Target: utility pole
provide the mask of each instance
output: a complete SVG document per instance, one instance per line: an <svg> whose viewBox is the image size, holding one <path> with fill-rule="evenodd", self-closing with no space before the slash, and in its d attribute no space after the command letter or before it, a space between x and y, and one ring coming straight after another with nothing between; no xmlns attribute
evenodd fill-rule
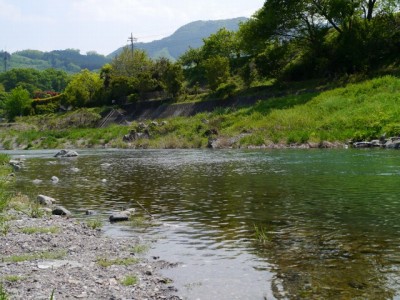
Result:
<svg viewBox="0 0 400 300"><path fill-rule="evenodd" d="M4 72L7 72L7 60L9 60L11 56L8 52L4 51L1 53L3 54L4 68Z"/></svg>
<svg viewBox="0 0 400 300"><path fill-rule="evenodd" d="M128 39L128 40L131 44L131 48L132 56L133 57L134 48L134 44L137 40L137 38L133 37L133 36L132 32L131 35Z"/></svg>

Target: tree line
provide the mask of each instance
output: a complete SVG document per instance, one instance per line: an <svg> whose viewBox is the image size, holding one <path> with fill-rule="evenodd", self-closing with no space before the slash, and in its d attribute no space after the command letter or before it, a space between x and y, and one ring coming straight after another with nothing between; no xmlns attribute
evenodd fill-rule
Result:
<svg viewBox="0 0 400 300"><path fill-rule="evenodd" d="M13 93L16 88L21 97L33 99L37 92L46 90L62 93L56 100L66 107L80 107L97 106L140 101L160 97L183 98L189 95L196 95L204 91L221 98L234 94L237 90L261 84L270 79L290 81L317 78L335 79L348 74L373 72L383 68L398 68L400 48L400 17L399 12L400 0L269 0L247 21L242 23L238 31L234 32L223 28L203 40L203 45L198 48L190 48L176 61L171 61L165 58L151 59L143 50L126 48L109 63L103 65L99 71L95 72L85 69L74 75L69 75L65 72L51 69L40 72L29 69L14 69L0 74L0 102L11 120L17 115L32 113L28 108L10 115L6 103L17 97ZM54 96L44 93L46 97L54 100ZM35 56L42 54L33 52L27 54Z"/></svg>

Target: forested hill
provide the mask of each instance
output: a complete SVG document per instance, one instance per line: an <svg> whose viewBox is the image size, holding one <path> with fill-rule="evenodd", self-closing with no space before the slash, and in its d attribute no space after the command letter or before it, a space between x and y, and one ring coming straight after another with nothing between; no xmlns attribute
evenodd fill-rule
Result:
<svg viewBox="0 0 400 300"><path fill-rule="evenodd" d="M110 61L110 59L93 51L84 54L80 54L80 50L74 49L67 49L65 50L56 50L49 52L44 52L36 50L24 50L12 53L8 63L8 69L15 68L31 68L39 70L44 70L50 68L52 68L66 71L70 73L76 73L83 69L95 70L101 68L106 63Z"/></svg>
<svg viewBox="0 0 400 300"><path fill-rule="evenodd" d="M65 71L69 73L76 73L84 69L97 70L110 61L114 57L122 51L123 46L107 56L101 55L94 51L89 52L81 55L80 50L76 49L55 50L48 52L44 52L36 50L24 50L15 52L10 55L6 52L0 51L0 57L3 62L4 55L7 55L7 69L24 68L31 68L41 70L52 68ZM165 57L170 59L175 60L181 55L189 49L189 47L196 48L200 47L203 43L203 39L218 31L219 29L224 27L229 30L238 31L239 23L247 20L245 17L231 19L210 21L195 21L181 27L175 31L172 35L165 38L147 43L139 43L135 44L136 48L145 50L151 58ZM4 67L1 67L0 72L3 72Z"/></svg>
<svg viewBox="0 0 400 300"><path fill-rule="evenodd" d="M246 21L248 18L240 17L238 18L222 20L204 21L196 21L185 25L176 30L172 35L165 38L147 43L136 43L135 47L146 51L151 58L166 57L175 60L191 47L196 48L202 46L204 37L206 38L220 29L225 27L227 30L234 31L238 30L240 23ZM122 51L123 47L121 47L107 56L112 59Z"/></svg>

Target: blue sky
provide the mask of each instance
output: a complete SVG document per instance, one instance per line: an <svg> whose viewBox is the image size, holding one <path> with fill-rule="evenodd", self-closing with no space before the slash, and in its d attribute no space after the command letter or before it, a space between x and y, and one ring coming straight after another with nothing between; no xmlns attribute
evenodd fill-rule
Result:
<svg viewBox="0 0 400 300"><path fill-rule="evenodd" d="M171 34L181 26L195 20L211 20L224 19L244 16L249 17L263 6L264 0L105 0L0 0L0 50L11 52L27 49L46 51L70 48L80 49L82 54L92 50L102 54L108 54L126 44L131 31L140 43L162 38Z"/></svg>

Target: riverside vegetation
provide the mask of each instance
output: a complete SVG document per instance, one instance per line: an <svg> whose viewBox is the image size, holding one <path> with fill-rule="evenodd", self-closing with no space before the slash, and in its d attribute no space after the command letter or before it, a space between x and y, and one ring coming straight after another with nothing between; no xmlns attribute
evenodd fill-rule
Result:
<svg viewBox="0 0 400 300"><path fill-rule="evenodd" d="M43 71L28 69L13 69L0 73L0 114L11 123L17 120L16 126L2 127L0 139L3 149L28 148L84 147L199 148L215 144L219 147L236 147L308 144L313 146L324 145L340 145L351 140L357 141L377 138L381 135L394 136L399 134L398 116L399 82L396 77L399 73L400 11L399 1L387 0L343 1L292 1L282 5L281 1L269 0L248 20L241 23L237 32L222 28L203 40L203 45L197 48L189 48L175 61L164 58L153 59L143 50L125 48L96 72L85 69L71 76L63 70L48 69ZM103 107L125 108L125 104L144 102L150 105L157 99L169 99L171 104L220 99L221 104L215 104L215 112L198 114L189 118L171 118L165 126L153 126L145 137L124 143L121 138L139 126L134 122L129 126L111 126L107 128L95 128ZM259 99L257 103L248 107L219 108L228 99L248 96ZM7 55L3 52L3 59L7 61ZM40 55L30 50L30 55Z"/></svg>
<svg viewBox="0 0 400 300"><path fill-rule="evenodd" d="M341 145L350 141L368 140L378 138L382 135L397 136L400 132L400 116L399 112L400 90L400 79L394 76L384 76L357 83L350 83L344 86L323 91L314 90L310 92L299 93L287 96L264 99L260 95L260 100L253 106L238 108L218 108L210 113L200 113L191 117L175 117L167 119L164 126L154 126L148 121L150 138L140 138L129 143L122 142L122 137L138 127L138 122L134 121L128 125L114 125L104 128L96 128L95 124L100 118L101 109L83 109L58 116L52 115L25 117L18 118L15 126L3 127L0 133L0 142L4 149L34 149L67 147L84 148L88 147L147 148L198 148L207 147L210 139L219 137L226 141L235 140L230 143L226 142L226 146L234 147L265 146L281 145L286 146L304 144L306 143L320 145L325 141L337 142Z"/></svg>

